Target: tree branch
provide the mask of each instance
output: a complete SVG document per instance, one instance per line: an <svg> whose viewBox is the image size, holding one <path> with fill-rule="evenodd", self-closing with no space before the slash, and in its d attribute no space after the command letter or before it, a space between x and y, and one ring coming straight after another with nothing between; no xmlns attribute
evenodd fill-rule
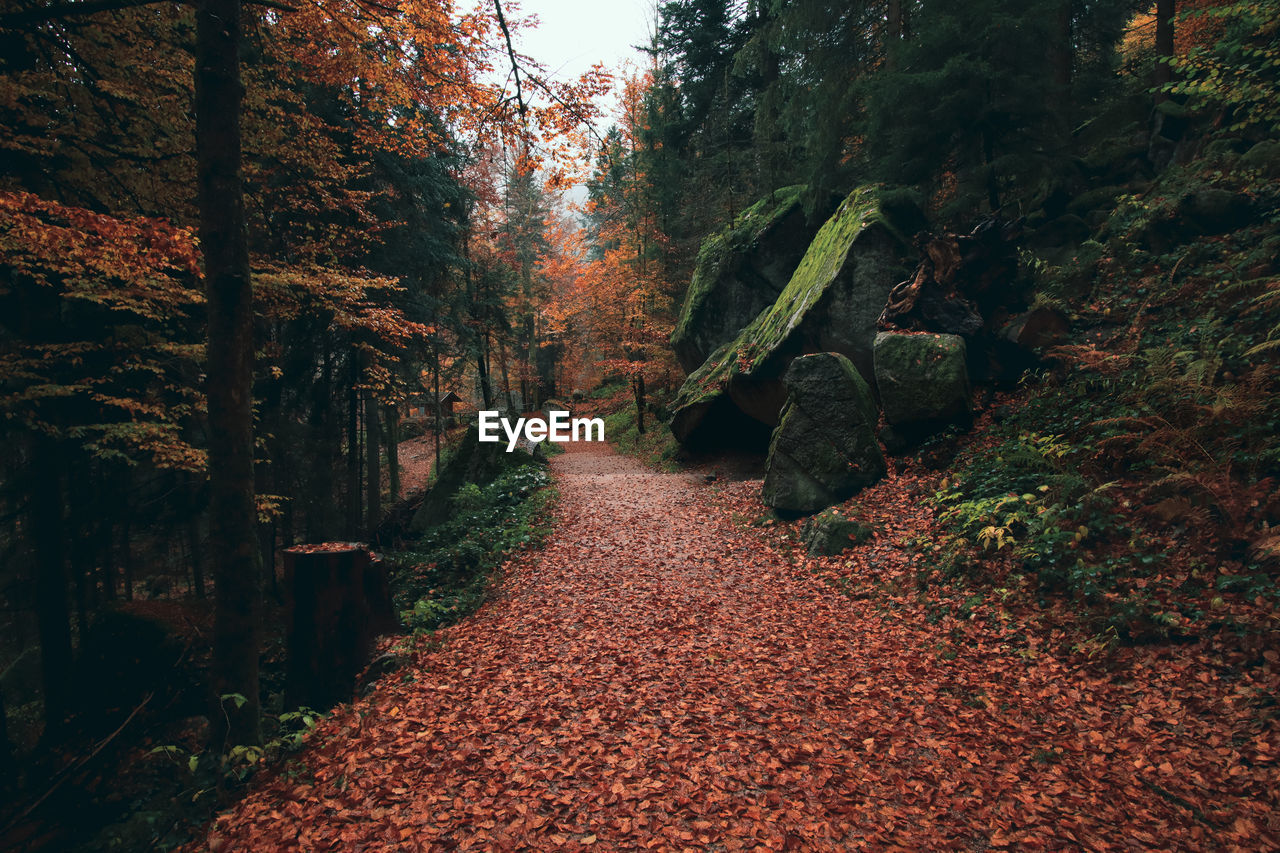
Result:
<svg viewBox="0 0 1280 853"><path fill-rule="evenodd" d="M523 98L519 65L513 46L511 35L503 13L500 0L492 0L499 25L504 37L514 76L516 88L516 96L519 109L522 118L526 117L526 106Z"/></svg>

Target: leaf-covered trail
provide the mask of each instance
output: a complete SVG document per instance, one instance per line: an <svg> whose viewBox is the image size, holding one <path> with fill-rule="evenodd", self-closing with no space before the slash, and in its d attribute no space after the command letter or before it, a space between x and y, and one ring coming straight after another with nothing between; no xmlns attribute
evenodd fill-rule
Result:
<svg viewBox="0 0 1280 853"><path fill-rule="evenodd" d="M572 445L552 462L562 494L561 522L545 548L512 564L499 594L476 615L444 633L444 644L421 651L415 669L387 677L372 696L340 711L313 735L302 774L282 774L262 786L216 823L206 843L216 850L498 850L981 849L1011 845L1132 849L1267 845L1273 797L1231 771L1243 750L1220 733L1221 760L1204 739L1231 721L1234 708L1183 709L1187 717L1172 720L1169 704L1147 707L1143 692L1086 675L1046 655L1019 655L998 640L977 638L955 655L939 655L939 628L870 600L846 598L710 504L709 491L681 476L656 473L596 445ZM1230 812L1217 815L1202 796Z"/></svg>

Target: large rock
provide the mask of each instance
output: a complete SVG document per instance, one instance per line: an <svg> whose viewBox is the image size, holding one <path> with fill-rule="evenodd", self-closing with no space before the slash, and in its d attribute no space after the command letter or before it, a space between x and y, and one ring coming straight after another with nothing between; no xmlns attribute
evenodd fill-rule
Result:
<svg viewBox="0 0 1280 853"><path fill-rule="evenodd" d="M1000 329L1000 336L1008 342L1030 351L1041 352L1065 341L1069 326L1067 315L1055 308L1041 306L1029 309L1014 316Z"/></svg>
<svg viewBox="0 0 1280 853"><path fill-rule="evenodd" d="M836 353L820 353L795 359L783 377L789 393L778 427L773 431L761 497L766 505L785 512L811 513L840 502L879 480L886 471L885 461L874 434L877 410L869 387L850 360Z"/></svg>
<svg viewBox="0 0 1280 853"><path fill-rule="evenodd" d="M813 516L804 523L801 532L801 537L810 556L836 556L851 547L863 544L873 536L874 531L860 522L841 515L836 509Z"/></svg>
<svg viewBox="0 0 1280 853"><path fill-rule="evenodd" d="M726 433L752 432L752 423L775 426L788 395L781 378L791 360L808 352L836 352L848 357L869 382L873 376L873 345L878 320L892 286L906 273L902 260L908 239L923 220L917 208L900 195L883 193L878 187L866 186L853 191L817 233L782 294L733 340L716 350L685 382L675 400L671 427L677 439L687 445L719 444Z"/></svg>
<svg viewBox="0 0 1280 853"><path fill-rule="evenodd" d="M791 186L776 191L741 213L729 226L706 240L700 249L696 266L670 343L685 372L691 372L706 360L713 351L731 340L763 310L772 304L787 284L818 227L808 225L801 201L804 186Z"/></svg>
<svg viewBox="0 0 1280 853"><path fill-rule="evenodd" d="M933 427L968 419L970 412L970 388L967 369L965 341L958 336L939 334L882 332L875 338L875 372L886 421L895 427Z"/></svg>
<svg viewBox="0 0 1280 853"><path fill-rule="evenodd" d="M1179 200L1178 213L1191 226L1191 230L1205 235L1216 235L1232 232L1249 223L1253 218L1254 212L1252 200L1247 195L1217 188L1204 188L1187 194Z"/></svg>

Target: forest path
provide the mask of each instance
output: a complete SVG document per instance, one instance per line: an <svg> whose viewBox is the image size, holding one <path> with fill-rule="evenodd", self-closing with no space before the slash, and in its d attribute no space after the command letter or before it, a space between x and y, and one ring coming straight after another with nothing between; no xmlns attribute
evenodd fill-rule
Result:
<svg viewBox="0 0 1280 853"><path fill-rule="evenodd" d="M902 619L874 599L850 600L728 517L689 476L657 473L600 445L580 444L551 461L562 496L559 525L543 549L515 560L493 600L418 655L418 667L387 677L372 696L340 710L312 736L304 772L276 776L217 821L206 843L214 850L704 850L984 849L1009 843L1092 847L1196 844L1206 831L1176 799L1203 789L1155 768L1204 735L1197 725L1174 736L1130 711L1115 717L1091 702L1113 689L1108 679L1091 681L1045 654L1026 656L982 641L942 655L946 634L913 615ZM1137 768L1125 748L1148 751ZM1120 708L1134 697L1111 697Z"/></svg>

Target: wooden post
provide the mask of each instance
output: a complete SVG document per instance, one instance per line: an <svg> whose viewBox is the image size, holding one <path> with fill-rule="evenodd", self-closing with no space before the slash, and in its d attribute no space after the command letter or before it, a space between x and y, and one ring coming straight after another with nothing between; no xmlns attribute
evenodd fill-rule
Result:
<svg viewBox="0 0 1280 853"><path fill-rule="evenodd" d="M391 603L386 567L360 544L340 542L297 546L284 550L285 581L288 594L289 619L286 703L289 707L307 706L321 711L351 698L356 676L367 663L377 635L395 630L396 623Z"/></svg>

